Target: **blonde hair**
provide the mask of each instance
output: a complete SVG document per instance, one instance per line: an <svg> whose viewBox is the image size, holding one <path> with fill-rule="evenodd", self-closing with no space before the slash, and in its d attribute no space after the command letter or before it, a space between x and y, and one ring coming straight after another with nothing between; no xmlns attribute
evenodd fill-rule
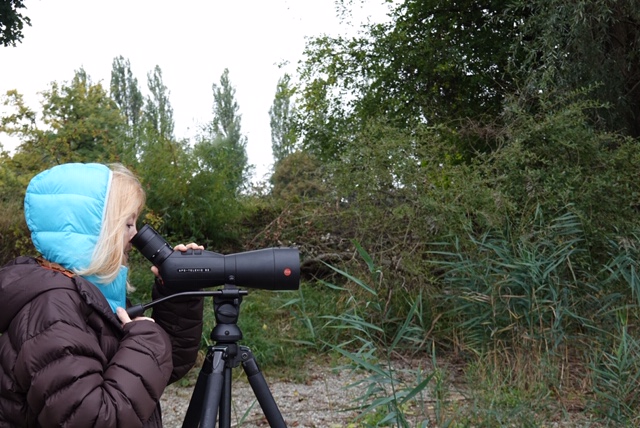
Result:
<svg viewBox="0 0 640 428"><path fill-rule="evenodd" d="M113 282L119 273L121 266L126 265L127 259L124 249L127 244L126 226L129 218L133 215L138 216L142 210L145 203L145 193L137 177L129 170L121 164L109 164L112 174L110 189L107 198L104 216L101 231L89 266L80 272L75 272L81 275L96 275L101 282L108 283Z"/></svg>

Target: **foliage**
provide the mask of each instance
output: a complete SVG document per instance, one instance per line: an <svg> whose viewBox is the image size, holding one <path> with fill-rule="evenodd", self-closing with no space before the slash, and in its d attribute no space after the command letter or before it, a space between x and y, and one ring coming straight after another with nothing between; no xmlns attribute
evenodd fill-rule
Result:
<svg viewBox="0 0 640 428"><path fill-rule="evenodd" d="M585 241L581 221L571 210L547 221L539 208L530 223L511 226L502 231L495 231L472 239L474 247L453 245L453 251L435 249L432 253L433 263L442 268L442 288L439 294L444 300L440 331L455 339L454 344L462 354L477 362L487 372L479 378L480 382L497 382L504 393L498 393L496 385L478 389L477 400L487 400L490 393L492 413L482 410L483 418L505 417L496 400L516 400L501 405L531 407L532 403L545 407L549 406L544 397L550 394L579 394L583 405L587 403L615 423L629 423L637 417L637 396L634 392L638 374L636 337L637 305L631 299L637 292L636 263L637 235L633 234L611 241L610 260L600 269L594 269L592 250ZM573 379L588 367L592 385ZM594 393L593 401L585 398Z"/></svg>
<svg viewBox="0 0 640 428"><path fill-rule="evenodd" d="M127 124L125 136L127 141L123 144L123 151L122 155L124 163L131 164L135 163L139 148L140 138L142 115L144 102L142 94L139 88L137 79L133 75L129 61L121 56L113 59L110 86L110 95L124 116Z"/></svg>
<svg viewBox="0 0 640 428"><path fill-rule="evenodd" d="M518 222L517 217L528 217L540 206L546 212L555 212L570 205L583 223L589 244L602 249L603 237L616 231L624 234L634 227L637 210L638 181L628 172L634 170L640 159L640 147L633 139L595 129L590 123L589 113L601 105L584 100L589 91L583 90L567 94L550 93L538 97L539 110L534 114L522 109L516 102L507 104L508 125L505 129L501 147L490 156L480 157L479 168L491 180L493 187L511 201L513 221Z"/></svg>
<svg viewBox="0 0 640 428"><path fill-rule="evenodd" d="M170 103L168 88L163 84L162 72L159 66L156 66L153 71L147 74L148 88L151 94L148 98L144 106L144 119L146 131L152 135L158 137L163 140L168 140L174 137L174 130L173 109Z"/></svg>
<svg viewBox="0 0 640 428"><path fill-rule="evenodd" d="M595 328L594 311L601 309L593 298L602 294L598 279L585 266L584 261L588 256L581 224L575 215L569 212L548 222L539 209L526 234L514 233L513 227L471 238L473 246L463 250L454 244L453 251L436 250L432 251L433 263L444 268L442 280L443 294L449 302L447 316L451 317L448 324L461 331L456 334L467 351L481 354L515 346L538 351L560 353L583 334L583 327Z"/></svg>
<svg viewBox="0 0 640 428"><path fill-rule="evenodd" d="M274 101L269 111L271 131L272 151L275 165L294 152L296 148L299 136L293 120L295 113L295 105L292 100L295 90L291 85L291 76L286 74L278 80Z"/></svg>
<svg viewBox="0 0 640 428"><path fill-rule="evenodd" d="M351 145L344 152L339 162L325 164L327 184L334 193L328 192L339 205L339 215L334 229L345 238L358 240L384 269L386 274L401 278L402 289L416 291L430 286L432 277L425 265L426 243L450 233L455 234L462 232L466 226L480 229L501 223L508 201L487 185L487 179L471 167L459 161L449 143L456 138L455 132L445 127L418 126L410 130L397 129L384 123L374 122L369 124ZM401 291L395 288L387 291L392 294Z"/></svg>
<svg viewBox="0 0 640 428"><path fill-rule="evenodd" d="M36 119L36 113L24 104L22 97L15 91L10 91L6 102L17 112L13 115L3 118L1 131L20 138L22 142L13 159L18 169L34 173L60 163L71 162L111 162L119 160L124 123L118 109L100 84L93 84L85 71L81 69L76 72L71 82L63 84L53 82L49 90L43 92L41 123L47 127L42 129Z"/></svg>
<svg viewBox="0 0 640 428"><path fill-rule="evenodd" d="M573 399L571 389L558 389L556 379L564 375L558 372L558 366L555 358L542 355L532 355L524 350L521 355L516 350L512 353L502 352L494 354L480 355L465 367L465 379L472 387L467 394L468 403L458 411L457 421L460 426L487 427L504 427L508 426L529 427L546 427L551 419L563 426L566 420L567 426L589 426L574 423L569 413L559 408L566 403L571 403Z"/></svg>
<svg viewBox="0 0 640 428"><path fill-rule="evenodd" d="M640 57L637 53L640 47L640 13L634 0L609 0L599 1L579 0L569 3L559 0L546 1L517 1L508 9L509 13L529 16L523 21L522 30L513 43L513 51L520 53L514 57L520 61L513 61L511 69L520 76L521 83L518 93L528 99L537 98L539 93L558 91L570 93L585 87L596 87L591 99L609 107L593 110L591 116L593 122L610 131L621 132L636 138L640 136Z"/></svg>
<svg viewBox="0 0 640 428"><path fill-rule="evenodd" d="M449 120L484 115L491 117L500 111L502 98L511 85L511 77L506 71L507 62L510 57L510 40L518 28L518 23L523 17L519 14L504 15L505 8L510 2L499 0L481 3L472 0L466 1L415 0L402 2L394 11L392 23L371 28L372 51L366 58L374 64L367 69L375 79L362 103L372 107L386 107L385 117L396 115L400 118L420 118L428 124L445 123Z"/></svg>
<svg viewBox="0 0 640 428"><path fill-rule="evenodd" d="M612 339L603 349L595 348L591 365L594 387L594 397L591 404L597 412L601 413L609 420L619 425L631 426L636 425L640 419L637 410L640 400L640 393L637 386L640 381L640 342L636 336L629 331L629 314L625 309L618 311L618 321L616 325L616 330L611 333Z"/></svg>
<svg viewBox="0 0 640 428"><path fill-rule="evenodd" d="M209 156L200 157L201 169L213 171L220 170L226 165L225 174L225 185L233 195L239 194L248 172L248 162L246 152L246 137L241 134L241 117L238 113L239 107L235 98L235 89L232 85L229 76L229 70L225 69L220 79L220 85L214 84L213 89L214 104L213 113L213 119L208 128L209 136L209 141L204 140L199 142L200 146L208 144L213 151Z"/></svg>
<svg viewBox="0 0 640 428"><path fill-rule="evenodd" d="M235 98L235 90L230 81L228 69L225 69L220 79L220 85L213 84L214 107L212 121L205 127L193 150L194 168L195 172L190 180L190 188L193 193L194 210L193 227L200 230L202 235L213 241L228 240L238 232L235 228L242 209L239 198L248 176L249 169L246 151L246 140L241 131L241 117L238 113L239 107ZM197 216L195 211L197 206Z"/></svg>
<svg viewBox="0 0 640 428"><path fill-rule="evenodd" d="M0 153L0 266L3 261L7 261L22 254L29 254L34 252L33 246L30 241L29 236L23 214L23 199L27 183L27 179L19 174L12 165L11 160L5 152Z"/></svg>
<svg viewBox="0 0 640 428"><path fill-rule="evenodd" d="M381 271L366 252L357 245L360 254L368 267L372 282L357 278L342 270L332 267L334 271L356 286L356 293L352 294L349 288L325 283L328 288L340 290L348 296L344 310L339 314L325 316L327 322L323 329L335 329L338 333L334 341L324 345L346 358L351 369L362 369L366 374L363 378L355 381L351 386L363 392L356 400L356 406L361 412L358 418L367 426L384 426L391 425L400 427L419 426L426 426L429 421L424 408L412 419L410 408L420 407L420 401L426 393L426 388L436 376L437 368L430 372L423 366L409 368L411 381L405 382L407 373L401 374L393 357L395 353L404 353L407 349L420 350L427 339L422 320L423 299L419 293L413 302L406 302L408 308L405 320L390 318L390 312L383 309L381 300L376 291L377 283L381 281ZM373 313L377 314L376 321L370 318ZM389 334L388 325L393 325Z"/></svg>
<svg viewBox="0 0 640 428"><path fill-rule="evenodd" d="M639 37L638 12L631 1L578 2L570 5L561 2L515 2L499 0L481 3L473 1L406 0L397 4L388 23L367 25L357 36L351 38L322 36L311 40L306 47L306 60L301 69L301 108L304 113L299 124L304 136L304 146L323 160L339 157L369 121L383 117L390 125L400 128L414 128L419 123L452 128L466 137L458 142L459 155L466 161L497 148L503 122L503 101L515 96L521 99L522 108L536 116L539 96L551 99L557 95L576 93L584 88L594 88L590 94L582 93L581 101L592 99L595 103L588 116L589 124L610 131L638 137L639 71L637 49Z"/></svg>
<svg viewBox="0 0 640 428"><path fill-rule="evenodd" d="M0 3L0 43L4 46L16 46L16 43L21 42L23 37L22 31L25 24L30 26L31 24L30 18L19 12L19 9L26 8L22 0L5 0Z"/></svg>
<svg viewBox="0 0 640 428"><path fill-rule="evenodd" d="M312 199L316 198L326 192L323 185L321 166L317 159L312 155L307 152L299 151L290 154L278 162L271 177L272 188L271 193L273 197L282 202L286 203Z"/></svg>
<svg viewBox="0 0 640 428"><path fill-rule="evenodd" d="M506 69L512 54L510 47L523 16L516 13L505 13L509 2L502 0L480 3L473 1L407 0L398 4L391 14L392 19L389 23L370 25L358 36L350 39L321 37L312 40L305 51L307 59L302 70L303 88L303 108L309 111L302 126L306 134L305 145L324 158L340 153L349 138L371 119L383 117L394 127L412 127L417 124L461 126L471 117L475 123L493 123L500 112L502 100L513 85L513 78ZM468 150L486 141L477 140Z"/></svg>
<svg viewBox="0 0 640 428"><path fill-rule="evenodd" d="M139 88L137 79L133 75L129 60L121 56L113 59L110 88L110 93L115 102L125 117L130 128L134 128L140 123L144 101ZM160 75L160 69L155 70L156 75Z"/></svg>
<svg viewBox="0 0 640 428"><path fill-rule="evenodd" d="M135 144L135 160L134 167L147 191L147 207L150 216L159 219L160 231L170 237L177 236L187 239L192 237L193 231L190 219L194 212L189 209L185 210L185 200L188 202L189 182L191 166L188 151L184 142L177 141L174 135L174 124L173 111L170 101L168 88L164 85L161 69L157 66L147 76L147 84L150 95L146 97L138 127L131 128Z"/></svg>

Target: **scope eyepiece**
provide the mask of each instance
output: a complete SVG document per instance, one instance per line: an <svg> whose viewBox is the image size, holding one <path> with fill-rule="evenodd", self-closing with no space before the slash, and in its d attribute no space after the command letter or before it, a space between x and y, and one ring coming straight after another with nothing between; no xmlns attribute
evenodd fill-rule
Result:
<svg viewBox="0 0 640 428"><path fill-rule="evenodd" d="M161 265L167 257L169 257L173 252L173 250L169 244L149 225L144 225L131 240L132 245L138 249L143 255L146 258L156 266Z"/></svg>

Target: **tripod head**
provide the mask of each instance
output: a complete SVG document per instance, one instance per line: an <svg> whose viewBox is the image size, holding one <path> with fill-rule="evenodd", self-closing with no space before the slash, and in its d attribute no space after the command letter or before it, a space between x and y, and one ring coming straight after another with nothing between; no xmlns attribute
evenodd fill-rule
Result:
<svg viewBox="0 0 640 428"><path fill-rule="evenodd" d="M203 297L212 296L216 324L212 330L210 337L214 342L222 344L232 344L242 339L242 333L237 324L240 312L240 306L243 296L247 295L248 291L239 289L233 285L227 284L223 289L207 291L190 291L177 293L143 304L132 306L126 310L131 319L142 316L145 311L155 305L174 298L183 297Z"/></svg>
<svg viewBox="0 0 640 428"><path fill-rule="evenodd" d="M225 285L225 287L213 296L214 313L216 321L216 324L212 331L210 336L213 341L217 343L234 343L242 339L242 333L240 329L237 325L240 311L240 306L243 296L249 293L245 290L241 290L231 285Z"/></svg>

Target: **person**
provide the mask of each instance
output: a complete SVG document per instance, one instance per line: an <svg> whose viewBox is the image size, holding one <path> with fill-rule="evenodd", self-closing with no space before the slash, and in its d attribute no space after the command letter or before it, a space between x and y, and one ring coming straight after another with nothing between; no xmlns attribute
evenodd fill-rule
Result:
<svg viewBox="0 0 640 428"><path fill-rule="evenodd" d="M125 310L127 287L127 262L131 239L136 233L136 222L146 200L141 184L130 171L121 165L71 163L56 166L36 175L28 184L24 204L25 217L35 248L42 255L37 258L20 256L0 269L0 427L162 427L159 400L166 386L184 376L195 363L201 340L203 299L182 296L156 304L150 317L130 318ZM157 277L151 293L154 299L170 295ZM178 245L175 250L204 249L199 244Z"/></svg>

